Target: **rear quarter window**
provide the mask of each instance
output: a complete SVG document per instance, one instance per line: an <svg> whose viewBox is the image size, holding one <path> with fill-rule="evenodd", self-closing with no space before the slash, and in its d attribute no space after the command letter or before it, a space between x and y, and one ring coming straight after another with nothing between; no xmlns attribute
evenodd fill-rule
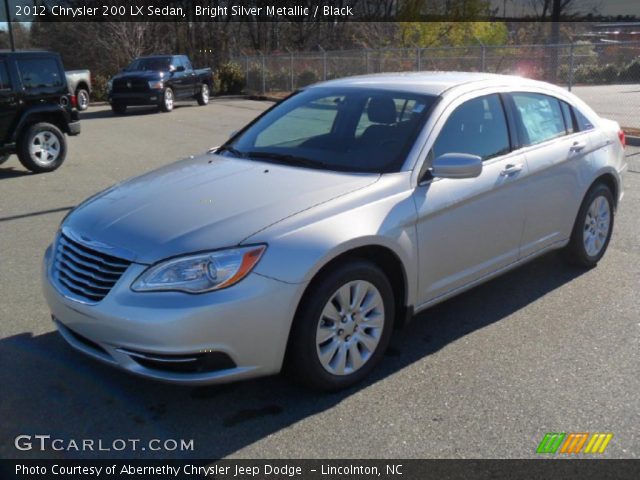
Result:
<svg viewBox="0 0 640 480"><path fill-rule="evenodd" d="M22 82L26 89L59 87L63 85L63 81L58 64L54 59L37 58L31 59L21 59L17 62Z"/></svg>
<svg viewBox="0 0 640 480"><path fill-rule="evenodd" d="M590 130L594 128L594 126L590 120L581 112L576 108L574 108L574 111L576 119L578 130L581 131Z"/></svg>

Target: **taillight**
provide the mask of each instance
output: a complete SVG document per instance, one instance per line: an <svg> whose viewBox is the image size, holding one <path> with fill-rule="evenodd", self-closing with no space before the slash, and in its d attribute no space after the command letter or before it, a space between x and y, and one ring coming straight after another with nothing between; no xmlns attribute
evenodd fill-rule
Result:
<svg viewBox="0 0 640 480"><path fill-rule="evenodd" d="M77 99L76 95L71 95L71 105L73 108L77 108Z"/></svg>
<svg viewBox="0 0 640 480"><path fill-rule="evenodd" d="M623 148L624 148L626 144L626 140L624 131L621 128L618 133L619 140Z"/></svg>

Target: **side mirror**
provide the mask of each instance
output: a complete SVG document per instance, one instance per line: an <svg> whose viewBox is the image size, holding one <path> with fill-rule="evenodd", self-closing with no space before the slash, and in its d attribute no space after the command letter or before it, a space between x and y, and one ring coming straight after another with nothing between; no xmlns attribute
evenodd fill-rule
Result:
<svg viewBox="0 0 640 480"><path fill-rule="evenodd" d="M480 156L462 153L446 153L436 158L433 162L431 170L432 177L447 178L474 178L479 176L482 171L482 159Z"/></svg>

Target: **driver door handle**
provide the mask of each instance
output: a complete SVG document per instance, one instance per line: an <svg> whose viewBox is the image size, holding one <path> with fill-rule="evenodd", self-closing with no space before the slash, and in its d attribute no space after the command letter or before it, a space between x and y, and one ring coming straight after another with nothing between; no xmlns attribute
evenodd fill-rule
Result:
<svg viewBox="0 0 640 480"><path fill-rule="evenodd" d="M570 148L570 151L573 152L578 152L582 151L586 146L586 144L587 143L583 142L575 141Z"/></svg>
<svg viewBox="0 0 640 480"><path fill-rule="evenodd" d="M505 176L513 175L514 174L521 171L523 168L523 164L521 163L519 164L508 164L500 173L500 175Z"/></svg>

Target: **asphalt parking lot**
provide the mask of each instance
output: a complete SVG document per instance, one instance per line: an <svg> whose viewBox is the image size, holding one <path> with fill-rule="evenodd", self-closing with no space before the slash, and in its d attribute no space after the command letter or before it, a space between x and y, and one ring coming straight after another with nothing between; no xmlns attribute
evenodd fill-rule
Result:
<svg viewBox="0 0 640 480"><path fill-rule="evenodd" d="M0 458L121 458L150 457L330 458L535 457L536 447L546 432L610 432L615 434L604 456L640 458L640 221L640 150L628 149L633 170L625 178L626 191L608 252L597 268L587 272L567 267L555 252L423 313L396 335L383 363L367 382L340 394L323 395L307 392L279 376L218 387L188 388L143 381L95 362L73 351L54 331L40 288L40 258L66 212L85 198L118 181L214 146L269 105L265 102L224 99L205 107L184 104L168 115L142 110L123 117L113 117L108 107L93 107L83 114L82 135L70 139L67 162L54 174L32 175L22 168L15 157L0 167ZM19 434L47 434L57 438L76 439L194 439L194 452L87 452L17 451L13 439Z"/></svg>

